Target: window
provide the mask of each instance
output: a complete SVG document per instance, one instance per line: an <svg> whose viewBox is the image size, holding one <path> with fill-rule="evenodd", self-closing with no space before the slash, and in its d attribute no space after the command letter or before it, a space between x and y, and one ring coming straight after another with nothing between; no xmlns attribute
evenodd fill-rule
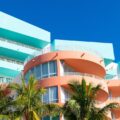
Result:
<svg viewBox="0 0 120 120"><path fill-rule="evenodd" d="M26 73L25 78L26 82L28 82L30 75L30 70Z"/></svg>
<svg viewBox="0 0 120 120"><path fill-rule="evenodd" d="M41 77L41 65L39 65L35 67L35 75L36 79L40 79Z"/></svg>
<svg viewBox="0 0 120 120"><path fill-rule="evenodd" d="M43 102L45 103L49 103L49 90L48 88L46 92L43 96Z"/></svg>
<svg viewBox="0 0 120 120"><path fill-rule="evenodd" d="M111 112L112 120L116 120L115 115L112 113Z"/></svg>
<svg viewBox="0 0 120 120"><path fill-rule="evenodd" d="M65 97L65 101L68 101L70 99L70 95L68 91L64 90Z"/></svg>
<svg viewBox="0 0 120 120"><path fill-rule="evenodd" d="M56 103L58 100L58 88L56 87L49 87L51 88L47 88L47 92L43 95L43 102L46 103Z"/></svg>
<svg viewBox="0 0 120 120"><path fill-rule="evenodd" d="M42 78L44 78L48 77L48 63L44 63L43 65L42 63Z"/></svg>
<svg viewBox="0 0 120 120"><path fill-rule="evenodd" d="M49 64L49 72L50 76L56 76L57 66L56 61L50 61Z"/></svg>
<svg viewBox="0 0 120 120"><path fill-rule="evenodd" d="M33 75L35 75L35 71L33 70L35 70L34 66L31 70L31 75L35 76Z"/></svg>
<svg viewBox="0 0 120 120"><path fill-rule="evenodd" d="M55 103L58 101L58 88L56 87L51 87L49 90L49 102L52 103L50 102Z"/></svg>
<svg viewBox="0 0 120 120"><path fill-rule="evenodd" d="M27 74L26 72L25 79L25 80L29 81L28 80L30 76L30 75L34 75L36 79L47 78L47 77L56 76L57 74L57 62L55 61L49 61L51 62L44 63L40 65L34 67L29 70Z"/></svg>

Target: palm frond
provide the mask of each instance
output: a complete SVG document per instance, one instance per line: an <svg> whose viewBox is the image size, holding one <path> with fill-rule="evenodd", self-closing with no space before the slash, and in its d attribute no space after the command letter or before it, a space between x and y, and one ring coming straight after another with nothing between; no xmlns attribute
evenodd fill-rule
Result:
<svg viewBox="0 0 120 120"><path fill-rule="evenodd" d="M115 109L120 108L119 104L117 103L111 103L107 105L101 109L100 109L98 113L103 113L103 114L107 112L112 109Z"/></svg>

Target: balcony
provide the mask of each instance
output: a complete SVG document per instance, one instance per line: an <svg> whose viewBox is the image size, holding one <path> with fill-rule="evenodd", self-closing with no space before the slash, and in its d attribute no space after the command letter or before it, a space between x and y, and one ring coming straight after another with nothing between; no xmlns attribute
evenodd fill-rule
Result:
<svg viewBox="0 0 120 120"><path fill-rule="evenodd" d="M98 85L102 85L101 86L100 92L99 90L97 97L97 100L102 102L106 100L107 100L108 96L108 88L106 83L103 78L101 78L98 76L85 73L71 72L63 72L65 73L61 76L60 77L60 85L65 88L68 89L70 89L68 87L68 83L71 81L76 80L80 82L81 82L83 78L87 81L86 82L87 85L91 83L93 87Z"/></svg>
<svg viewBox="0 0 120 120"><path fill-rule="evenodd" d="M106 103L107 104L112 103L115 102L113 103L118 103L120 106L120 96L118 97L109 97L109 98ZM111 111L115 119L116 120L116 119L119 120L120 118L120 108L115 108L117 109L112 109Z"/></svg>
<svg viewBox="0 0 120 120"><path fill-rule="evenodd" d="M7 51L8 52L12 51L10 52L14 54L11 54L11 58L13 55L13 58L16 54L17 53L19 54L17 55L22 55L27 57L28 56L30 55L31 57L34 53L38 53L42 50L41 49L37 49L33 47L27 45L21 44L17 42L11 41L6 39L0 38L0 50L3 51L3 48L7 55ZM9 54L8 55L9 57Z"/></svg>
<svg viewBox="0 0 120 120"><path fill-rule="evenodd" d="M64 76L71 75L76 76L77 75L84 76L82 77L87 76L94 78L98 78L97 79L103 80L103 78L95 75L86 73L74 72L64 72Z"/></svg>
<svg viewBox="0 0 120 120"><path fill-rule="evenodd" d="M116 101L120 102L120 96L118 97L109 97L110 102L111 101L113 101L118 102Z"/></svg>
<svg viewBox="0 0 120 120"><path fill-rule="evenodd" d="M6 77L2 76L4 77L0 76L0 83L9 83L14 79L10 77Z"/></svg>
<svg viewBox="0 0 120 120"><path fill-rule="evenodd" d="M17 62L17 61L3 58L0 58L0 68L5 68L13 70L20 71L23 69L23 64L21 62Z"/></svg>
<svg viewBox="0 0 120 120"><path fill-rule="evenodd" d="M0 23L3 23L1 24L0 25L0 32L1 36L6 37L4 38L12 39L14 41L25 44L35 47L40 48L42 48L47 45L50 41L50 32L47 31L32 25L26 22L20 20L16 18L2 12L0 12L0 18L3 18L1 19L0 19ZM36 32L33 32L34 31Z"/></svg>

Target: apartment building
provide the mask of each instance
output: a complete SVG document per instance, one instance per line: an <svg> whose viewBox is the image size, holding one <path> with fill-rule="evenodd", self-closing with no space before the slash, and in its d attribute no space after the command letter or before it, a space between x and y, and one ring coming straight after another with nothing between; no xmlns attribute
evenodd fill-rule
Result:
<svg viewBox="0 0 120 120"><path fill-rule="evenodd" d="M120 64L114 62L115 58L114 55L114 51L112 43L87 42L83 41L69 40L64 40L56 39L51 42L50 36L50 32L44 30L7 14L2 12L0 12L0 28L0 83L6 83L11 82L14 78L16 82L20 82L19 74L23 73L24 74L26 82L28 82L30 75L33 74L36 78L38 80L38 84L42 85L43 87L47 89L47 93L43 97L43 102L48 103L53 103L64 104L66 100L68 100L70 96L70 92L68 86L68 82L71 80L77 80L81 81L83 77L87 82L87 84L91 83L95 85L101 84L101 89L97 95L98 105L103 106L108 103L112 102L116 102L120 103L120 74ZM107 115L109 120L120 120L120 109L112 109ZM42 120L52 120L65 119L58 116L56 117L46 117Z"/></svg>
<svg viewBox="0 0 120 120"><path fill-rule="evenodd" d="M87 84L92 83L93 85L97 85L99 84L101 85L101 89L98 94L97 97L98 104L99 106L103 106L111 102L116 102L120 103L120 83L119 79L118 68L119 68L117 64L113 62L114 60L114 54L113 47L111 43L107 43L87 42L80 41L60 40L55 40L52 44L53 51L50 52L42 55L40 55L32 59L24 66L24 70L25 80L28 81L31 74L33 74L36 78L38 80L38 84L42 85L43 87L47 89L47 93L43 96L43 102L48 103L53 103L64 104L66 100L68 100L70 96L70 91L68 87L68 82L71 80L78 80L81 82L82 78L86 79ZM120 120L120 109L113 109L112 111L107 114L108 118L108 120ZM42 120L53 120L64 119L58 117L54 118L50 117L47 117Z"/></svg>
<svg viewBox="0 0 120 120"><path fill-rule="evenodd" d="M20 75L22 70L23 70L24 62L37 55L38 54L44 53L48 46L49 46L50 40L50 32L47 31L32 25L28 23L2 12L0 12L0 83L4 83L13 82L11 81L19 75Z"/></svg>

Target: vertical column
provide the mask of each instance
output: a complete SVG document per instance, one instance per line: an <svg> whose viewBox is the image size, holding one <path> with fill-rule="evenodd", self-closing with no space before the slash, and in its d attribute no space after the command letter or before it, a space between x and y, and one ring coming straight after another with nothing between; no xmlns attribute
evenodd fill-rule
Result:
<svg viewBox="0 0 120 120"><path fill-rule="evenodd" d="M57 73L58 85L58 103L61 104L61 96L60 83L60 61L61 60L57 59Z"/></svg>
<svg viewBox="0 0 120 120"><path fill-rule="evenodd" d="M61 60L57 59L57 76L60 77L60 61Z"/></svg>
<svg viewBox="0 0 120 120"><path fill-rule="evenodd" d="M58 104L61 104L61 92L60 79L61 74L60 67L60 59L57 58L57 73L58 85ZM58 116L60 117L60 120L62 120L62 115ZM58 56L57 55L57 57L58 57Z"/></svg>

